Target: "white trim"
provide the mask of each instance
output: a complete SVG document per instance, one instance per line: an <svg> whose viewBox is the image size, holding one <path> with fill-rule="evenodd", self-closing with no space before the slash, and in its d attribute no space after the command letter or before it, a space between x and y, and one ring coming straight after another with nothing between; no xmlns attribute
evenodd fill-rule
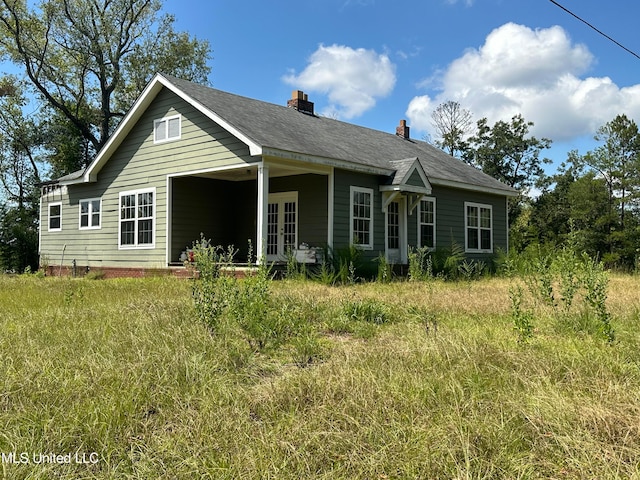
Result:
<svg viewBox="0 0 640 480"><path fill-rule="evenodd" d="M238 169L248 169L259 167L262 163L243 163L241 164L234 164L230 165L207 168L167 174L167 177L172 178L192 176L202 175L204 174L220 172Z"/></svg>
<svg viewBox="0 0 640 480"><path fill-rule="evenodd" d="M400 192L416 193L424 195L429 195L433 192L429 189L423 188L421 187L403 184L404 185L381 185L378 190L382 192L387 192L391 191Z"/></svg>
<svg viewBox="0 0 640 480"><path fill-rule="evenodd" d="M349 208L349 243L364 250L373 250L374 246L374 190L370 188L354 186L350 185ZM354 192L366 193L370 195L370 203L369 230L369 242L366 244L353 244L354 236L354 231L353 227L354 217L353 211L354 203ZM361 218L365 219L367 218L363 217Z"/></svg>
<svg viewBox="0 0 640 480"><path fill-rule="evenodd" d="M339 159L332 158L281 150L270 147L264 147L262 154L266 157L270 157L287 160L292 160L327 166L357 172L385 176L390 176L395 170L393 169L361 164Z"/></svg>
<svg viewBox="0 0 640 480"><path fill-rule="evenodd" d="M257 173L257 199L256 240L256 249L257 263L261 263L263 259L266 261L267 230L268 210L269 178L269 166L263 162L258 166Z"/></svg>
<svg viewBox="0 0 640 480"><path fill-rule="evenodd" d="M333 249L334 229L334 206L335 198L334 200L335 190L335 171L334 167L331 167L331 170L328 176L328 202L327 206L328 210L327 241L327 245L329 249Z"/></svg>
<svg viewBox="0 0 640 480"><path fill-rule="evenodd" d="M407 236L408 232L407 228L406 201L405 197L392 197L394 198L387 203L387 206L394 201L398 204L398 219L399 223L398 228L398 241L399 243L398 250L399 255L398 264L405 264L408 262L407 251ZM385 258L390 262L394 262L394 259L390 259L390 253L388 231L389 227L388 218L389 215L388 208L385 207Z"/></svg>
<svg viewBox="0 0 640 480"><path fill-rule="evenodd" d="M49 232L57 232L62 231L62 224L63 214L62 201L58 201L56 202L52 202L47 204L47 226ZM51 228L51 207L58 206L60 207L60 213L55 217L59 217L60 225L58 228Z"/></svg>
<svg viewBox="0 0 640 480"><path fill-rule="evenodd" d="M42 209L43 205L42 199L42 195L41 194L39 201L39 205L38 226L38 252L39 256L41 255L42 243L42 235L43 225L42 221L43 211ZM39 264L40 262L40 257L39 259Z"/></svg>
<svg viewBox="0 0 640 480"><path fill-rule="evenodd" d="M435 249L437 245L437 238L436 234L437 230L437 220L436 209L437 205L435 197L428 197L424 196L419 199L417 207L418 211L417 218L417 245L419 249L423 246L421 240L421 226L423 225L422 219L422 201L430 201L433 205L433 247L427 247L431 249ZM423 224L425 225L430 225L427 223Z"/></svg>
<svg viewBox="0 0 640 480"><path fill-rule="evenodd" d="M299 244L299 191L295 191L277 192L268 194L268 204L278 203L279 204L289 202L295 203L295 236L293 244L293 249L297 249ZM265 257L269 262L286 260L286 248L280 251L281 242L280 237L283 237L283 233L279 232L278 235L278 240L276 244L276 253L271 255L266 252L268 248L268 237L265 243ZM284 221L284 209L278 209L278 228Z"/></svg>
<svg viewBox="0 0 640 480"><path fill-rule="evenodd" d="M252 156L262 155L262 146L258 144L222 118L187 95L160 74L156 74L143 91L134 104L122 120L114 132L89 166L82 177L77 180L69 183L83 183L96 181L98 173L106 162L119 146L161 90L166 88L184 100L247 145Z"/></svg>
<svg viewBox="0 0 640 480"><path fill-rule="evenodd" d="M168 266L171 262L171 256L170 256L172 244L172 221L173 199L173 180L168 174L166 180L167 204L166 218L165 229L166 227L165 236L166 240L165 251L165 262Z"/></svg>
<svg viewBox="0 0 640 480"><path fill-rule="evenodd" d="M385 213L387 212L387 208L389 204L393 201L399 196L401 192L399 190L395 190L390 193L384 192L382 196L382 212Z"/></svg>
<svg viewBox="0 0 640 480"><path fill-rule="evenodd" d="M448 187L472 191L477 192L486 193L503 196L517 197L519 194L516 190L501 189L481 186L455 181L431 178L431 183L432 185Z"/></svg>
<svg viewBox="0 0 640 480"><path fill-rule="evenodd" d="M176 141L181 139L181 135L182 117L180 114L177 114L153 120L153 144L161 144ZM178 135L170 137L169 134L169 122L174 119L178 119ZM156 131L158 131L158 126L161 122L165 122L164 133L164 137L161 139L157 139Z"/></svg>
<svg viewBox="0 0 640 480"><path fill-rule="evenodd" d="M157 196L155 187L140 189L118 192L118 207L117 211L118 219L118 250L129 250L150 249L154 249L155 247L157 220ZM138 223L140 220L138 217L138 195L146 193L153 193L152 208L152 214L151 218L152 224L152 228L151 233L153 242L149 243L138 244ZM126 245L122 245L121 240L122 231L121 230L123 220L121 217L122 202L122 197L133 195L135 198L135 217L131 219L126 219L125 221L134 221L134 244Z"/></svg>
<svg viewBox="0 0 640 480"><path fill-rule="evenodd" d="M79 230L98 230L102 228L102 199L98 197L93 198L80 199L78 203L78 209L79 213L78 222L78 226ZM93 202L99 201L99 224L96 226L92 225L93 209ZM87 214L88 216L88 225L83 227L82 224L82 202L89 202L89 210Z"/></svg>
<svg viewBox="0 0 640 480"><path fill-rule="evenodd" d="M493 210L492 205L472 202L464 202L464 214L465 248L465 252L470 253L493 253ZM491 215L490 220L490 248L486 249L481 248L481 231L486 229L486 227L481 227L481 222L480 209L488 209ZM471 228L475 228L478 232L478 248L468 248L468 230ZM478 208L478 215L477 219L478 223L477 227L470 227L468 224L468 207Z"/></svg>
<svg viewBox="0 0 640 480"><path fill-rule="evenodd" d="M505 197L505 207L506 239L506 251L507 255L509 253L510 239L510 234L509 213L509 199Z"/></svg>

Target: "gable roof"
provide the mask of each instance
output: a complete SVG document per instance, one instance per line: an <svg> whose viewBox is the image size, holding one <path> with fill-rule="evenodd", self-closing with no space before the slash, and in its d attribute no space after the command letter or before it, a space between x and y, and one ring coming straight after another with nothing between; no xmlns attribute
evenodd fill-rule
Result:
<svg viewBox="0 0 640 480"><path fill-rule="evenodd" d="M84 173L81 181L88 182L95 181L99 171L123 140L162 88L167 88L247 145L251 155L287 156L293 154L312 158L318 162L390 176L396 172L398 160L417 159L432 185L441 185L515 196L515 190L469 165L426 143L324 117L305 114L294 109L236 95L166 75L157 74L147 86L107 143Z"/></svg>
<svg viewBox="0 0 640 480"><path fill-rule="evenodd" d="M414 158L399 160L394 160L389 162L395 169L394 173L390 176L387 184L380 187L380 191L401 191L428 194L431 194L431 185L418 158ZM412 184L409 183L414 173L418 173L419 181Z"/></svg>

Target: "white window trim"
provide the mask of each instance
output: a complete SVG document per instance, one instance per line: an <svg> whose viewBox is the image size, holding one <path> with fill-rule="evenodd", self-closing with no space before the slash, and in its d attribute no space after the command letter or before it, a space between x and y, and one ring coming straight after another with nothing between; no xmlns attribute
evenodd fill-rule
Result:
<svg viewBox="0 0 640 480"><path fill-rule="evenodd" d="M422 201L428 201L432 202L433 206L433 226L434 246L429 248L429 250L435 250L437 243L436 227L437 223L436 204L436 197L431 197L423 196L418 203L417 216L417 242L418 248L422 248L421 237L421 227L423 224L421 220L421 213ZM465 210L466 213L466 207Z"/></svg>
<svg viewBox="0 0 640 480"><path fill-rule="evenodd" d="M154 144L160 144L178 140L181 139L181 129L182 125L181 118L181 114L169 116L154 120L153 125L153 136ZM177 118L179 121L178 135L173 137L168 137L169 129L169 121ZM160 122L165 122L165 135L163 139L158 140L156 137L156 131Z"/></svg>
<svg viewBox="0 0 640 480"><path fill-rule="evenodd" d="M102 221L102 198L89 198L87 199L81 199L78 204L79 212L79 216L78 220L79 230L96 230L101 229ZM99 218L99 224L96 226L91 225L91 221L93 214L93 205L92 207L94 201L100 201ZM81 224L82 214L82 202L89 202L89 210L88 214L89 218L88 226L83 227Z"/></svg>
<svg viewBox="0 0 640 480"><path fill-rule="evenodd" d="M63 214L62 202L52 202L48 204L47 224L49 233L50 232L57 232L62 231L62 212ZM58 228L51 228L51 207L53 207L54 206L59 206L60 208L60 216L59 214L60 222L60 227Z"/></svg>
<svg viewBox="0 0 640 480"><path fill-rule="evenodd" d="M155 249L156 232L156 220L157 198L155 186L150 188L142 189L119 192L117 213L118 217L118 249L122 250ZM137 211L138 207L137 202L137 197L139 194L153 192L153 201L152 205L153 209L153 214L151 218L152 222L152 242L148 244L138 244L138 220ZM121 200L123 196L127 196L130 195L136 195L136 215L134 219L134 239L135 243L131 245L121 245L122 236L121 238L122 233L121 229L123 221L121 217ZM130 219L125 221L132 221Z"/></svg>
<svg viewBox="0 0 640 480"><path fill-rule="evenodd" d="M465 243L465 253L493 253L493 212L492 205L472 202L464 202L464 221ZM480 225L480 208L488 209L491 215L490 222L491 222L490 229L490 249L484 249L481 248L475 249L468 248L468 229L473 227L468 226L468 217L467 213L468 207L474 207L478 208L478 226L476 227L478 231L478 245L481 246L481 237L480 233L483 228Z"/></svg>
<svg viewBox="0 0 640 480"><path fill-rule="evenodd" d="M364 250L373 250L374 246L374 190L370 188L350 186L349 209L350 209L349 222L349 244ZM354 200L354 193L357 192L367 193L370 195L371 201L369 223L369 243L365 244L353 244L354 234L353 224L354 218L353 212Z"/></svg>

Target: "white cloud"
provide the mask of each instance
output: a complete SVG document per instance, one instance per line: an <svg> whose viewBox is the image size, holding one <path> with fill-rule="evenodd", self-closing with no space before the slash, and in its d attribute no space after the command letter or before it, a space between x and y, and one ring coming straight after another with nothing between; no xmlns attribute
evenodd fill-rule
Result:
<svg viewBox="0 0 640 480"><path fill-rule="evenodd" d="M526 120L535 122L533 134L557 140L564 140L593 133L597 127L609 121L621 112L633 116L640 116L640 85L621 89L608 78L584 77L593 63L593 56L584 45L573 44L565 31L559 26L536 30L520 25L508 23L492 31L480 48L468 50L429 82L441 92L434 97L424 96L416 97L409 104L407 115L414 128L431 131L431 111L445 100L455 100L471 111L476 119L487 117L490 123L500 120L507 120L520 112Z"/></svg>
<svg viewBox="0 0 640 480"><path fill-rule="evenodd" d="M321 45L311 56L305 69L297 75L293 73L284 77L286 83L306 91L327 94L330 104L326 110L333 116L338 116L348 119L358 116L375 106L377 99L385 97L390 94L396 83L395 66L386 54L379 54L373 50L359 49L334 44L330 46Z"/></svg>

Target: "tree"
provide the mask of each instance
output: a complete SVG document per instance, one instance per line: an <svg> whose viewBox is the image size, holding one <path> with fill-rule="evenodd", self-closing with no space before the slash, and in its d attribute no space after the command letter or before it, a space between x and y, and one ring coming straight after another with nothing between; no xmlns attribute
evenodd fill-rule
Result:
<svg viewBox="0 0 640 480"><path fill-rule="evenodd" d="M439 105L432 113L432 123L440 139L435 141L435 145L444 150L453 156L458 156L464 151L464 137L472 132L472 115L470 111L462 108L458 102L449 100Z"/></svg>
<svg viewBox="0 0 640 480"><path fill-rule="evenodd" d="M0 52L5 59L21 66L34 89L50 107L62 114L90 145L94 153L102 147L145 83L158 70L198 82L205 82L210 71L206 63L210 55L209 42L192 39L187 35L173 31L173 16L160 16L162 2L158 0L45 0L36 7L25 0L0 0Z"/></svg>
<svg viewBox="0 0 640 480"><path fill-rule="evenodd" d="M35 118L24 115L23 108L27 102L23 92L23 86L15 77L8 77L0 81L0 90L7 92L0 100L0 182L6 199L20 209L26 201L35 184L41 181L42 173L46 168L40 155L40 148L45 140Z"/></svg>
<svg viewBox="0 0 640 480"><path fill-rule="evenodd" d="M533 136L528 136L529 128L533 126L533 122L526 122L520 114L513 116L510 123L499 121L495 123L493 127L489 127L487 118L483 118L477 122L477 133L468 139L463 157L469 162L479 167L486 173L521 192L525 192L537 182L544 174L541 163L550 163L550 159L540 158L541 151L550 147L551 141L545 138L539 139Z"/></svg>
<svg viewBox="0 0 640 480"><path fill-rule="evenodd" d="M614 119L598 129L594 139L605 143L577 160L592 169L606 183L609 194L609 210L611 214L617 209L620 219L620 228L625 229L625 217L630 204L637 202L640 189L640 135L637 124L624 115L618 115Z"/></svg>

